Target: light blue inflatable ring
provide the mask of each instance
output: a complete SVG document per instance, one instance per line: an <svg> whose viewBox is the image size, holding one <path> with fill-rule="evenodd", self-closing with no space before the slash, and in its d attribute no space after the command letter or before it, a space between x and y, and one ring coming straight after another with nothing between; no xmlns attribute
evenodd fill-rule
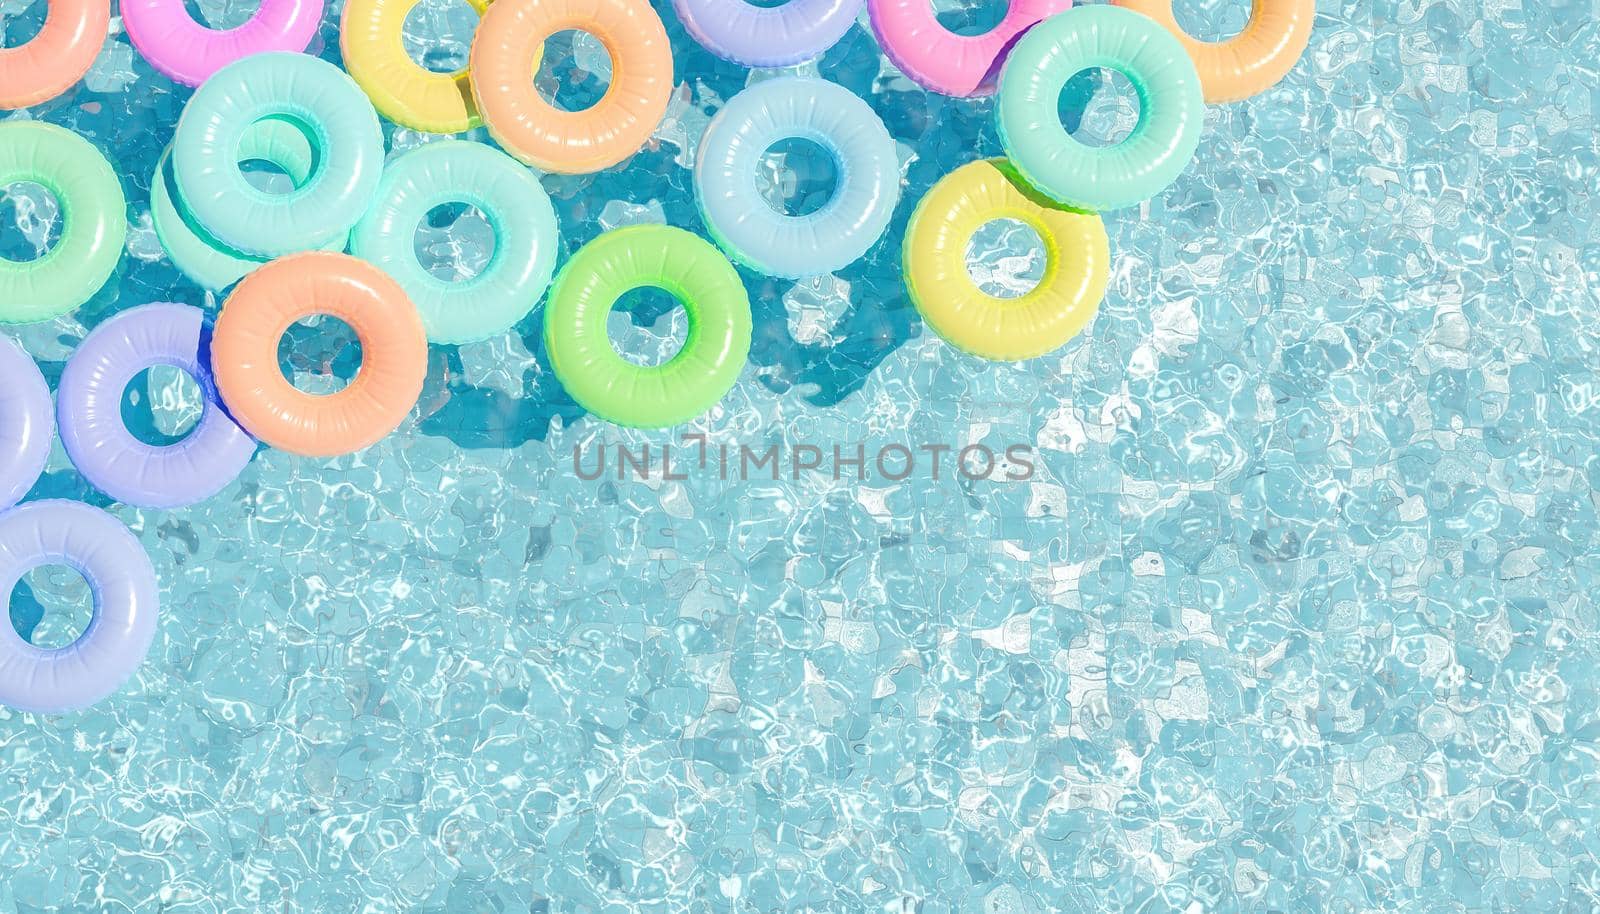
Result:
<svg viewBox="0 0 1600 914"><path fill-rule="evenodd" d="M378 266L398 281L420 312L429 340L438 343L466 343L504 332L531 311L551 281L559 239L553 204L534 173L507 155L480 143L447 139L407 152L385 170L374 205L356 226L351 239L352 253ZM477 276L460 281L447 281L431 275L420 264L413 250L413 232L431 209L445 203L467 203L482 212L496 235L492 259Z"/></svg>
<svg viewBox="0 0 1600 914"><path fill-rule="evenodd" d="M363 91L339 67L306 54L271 52L245 57L217 71L195 92L179 119L173 142L173 173L180 196L195 219L214 238L237 251L268 258L313 248L350 229L365 211L378 185L383 159L383 138L377 115ZM289 194L271 195L251 186L238 166L238 153L249 128L269 118L292 125L307 137L316 159L305 183Z"/></svg>
<svg viewBox="0 0 1600 914"><path fill-rule="evenodd" d="M882 121L866 102L837 84L816 78L784 77L755 84L734 96L712 119L699 144L694 176L697 202L709 233L730 256L755 270L777 277L796 278L833 272L858 259L872 247L887 228L899 196L900 173L895 145ZM792 216L775 211L762 197L755 182L762 155L775 143L786 138L802 138L818 144L835 160L838 178L834 196L820 209L808 215Z"/></svg>
<svg viewBox="0 0 1600 914"><path fill-rule="evenodd" d="M170 146L163 152L151 181L151 213L153 227L162 246L176 267L195 283L212 291L222 291L267 261L232 249L208 234L188 210L173 180ZM246 132L238 154L239 161L260 160L270 162L284 171L296 187L302 186L310 175L316 156L303 133L292 125L278 120L266 120L254 125ZM317 248L343 252L349 233L341 232Z"/></svg>
<svg viewBox="0 0 1600 914"><path fill-rule="evenodd" d="M1033 27L1017 43L1004 64L1000 80L997 107L1000 138L1010 162L1030 185L1062 204L1091 211L1104 211L1133 205L1155 196L1177 178L1192 158L1200 137L1205 112L1197 69L1177 39L1153 20L1122 7L1098 5L1071 8ZM1059 95L1070 77L1087 68L1109 68L1121 72L1134 85L1140 104L1140 118L1132 133L1120 143L1096 148L1076 141L1063 127L1057 112Z"/></svg>

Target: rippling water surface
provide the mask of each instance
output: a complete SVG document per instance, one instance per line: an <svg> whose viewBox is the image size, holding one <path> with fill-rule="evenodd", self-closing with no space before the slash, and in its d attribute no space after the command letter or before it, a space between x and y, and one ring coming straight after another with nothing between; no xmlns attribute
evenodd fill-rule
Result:
<svg viewBox="0 0 1600 914"><path fill-rule="evenodd" d="M1600 37L1588 2L1320 0L1311 51L1283 85L1250 102L1210 109L1198 158L1177 184L1144 207L1108 215L1115 277L1085 335L1049 358L996 366L959 355L921 324L898 279L899 237L915 202L938 177L971 158L998 154L991 103L925 95L886 64L863 27L807 69L867 97L898 141L906 187L891 233L867 258L835 275L793 284L746 274L756 322L751 363L722 407L684 431L625 432L585 414L553 381L535 313L502 339L431 350L426 392L401 432L357 457L318 462L263 449L238 482L204 505L168 513L109 507L143 539L164 584L161 629L148 661L123 691L91 711L52 719L0 710L0 912L1125 912L1591 911L1600 906L1596 858L1600 428L1595 110ZM148 179L188 95L136 58L114 19L114 34L83 86L27 115L72 127L115 156L129 198L127 251L114 283L72 317L16 331L53 381L82 334L120 309L155 299L218 304L173 271L149 226ZM622 169L545 180L561 218L563 255L617 224L665 221L699 230L688 168L706 120L756 75L710 57L662 4L679 85L655 140ZM688 431L718 446L863 449L868 479L823 470L739 478L692 466L683 479L581 478L572 455L679 442ZM1031 446L1031 479L975 478L926 462L896 481L870 464L883 447ZM86 617L81 583L42 571L11 602L14 624L49 641ZM1000 226L974 243L975 275L996 293L1023 290L1043 267L1027 233ZM472 214L444 213L420 231L417 250L445 275L478 269L489 241ZM430 3L412 17L407 47L443 68L461 60L474 19L469 10ZM283 363L298 377L353 374L359 354L327 324L292 332ZM1133 116L1118 81L1086 74L1062 105L1068 123L1112 133ZM10 188L0 212L8 258L45 244L59 212L27 188ZM158 372L126 404L132 421L172 433L197 403L179 376ZM571 40L537 77L548 90L591 95L609 66L594 44ZM671 351L682 320L647 298L615 326L633 352ZM1243 25L1245 0L1177 1L1191 28L1217 38ZM816 164L796 155L762 174L778 198L817 194ZM34 494L103 503L57 453ZM5 0L7 44L37 29L46 4ZM205 3L211 22L235 24L252 5ZM312 50L337 61L336 7ZM988 7L946 10L951 24L994 22ZM395 152L425 138L386 126Z"/></svg>

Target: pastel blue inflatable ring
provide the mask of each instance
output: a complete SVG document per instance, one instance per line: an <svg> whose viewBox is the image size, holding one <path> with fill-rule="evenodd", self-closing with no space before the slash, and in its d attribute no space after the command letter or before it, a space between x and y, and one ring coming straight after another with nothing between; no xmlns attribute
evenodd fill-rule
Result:
<svg viewBox="0 0 1600 914"><path fill-rule="evenodd" d="M698 43L717 56L745 66L767 68L793 66L818 58L841 39L858 18L864 0L794 0L775 7L759 7L743 0L673 0L673 7L685 29Z"/></svg>
<svg viewBox="0 0 1600 914"><path fill-rule="evenodd" d="M697 202L709 233L730 256L757 271L785 279L830 273L858 259L878 241L890 222L899 195L900 173L895 144L877 114L863 100L837 84L816 78L784 77L755 84L734 96L712 119L699 144L694 173ZM755 180L762 156L775 142L797 137L815 142L834 158L838 177L835 191L823 208L802 217L777 212L761 196Z"/></svg>
<svg viewBox="0 0 1600 914"><path fill-rule="evenodd" d="M214 238L194 218L177 189L171 166L171 146L163 152L151 181L151 208L152 225L163 248L176 267L195 283L211 291L221 291L265 263L267 259L236 251ZM268 161L284 171L296 187L303 185L312 172L316 155L302 132L288 123L269 119L253 125L246 133L238 154L240 162L254 159ZM316 248L323 250L344 251L349 233L341 232Z"/></svg>
<svg viewBox="0 0 1600 914"><path fill-rule="evenodd" d="M48 461L54 429L50 390L35 360L7 336L0 335L0 511L12 506L27 493L38 479Z"/></svg>
<svg viewBox="0 0 1600 914"><path fill-rule="evenodd" d="M1099 5L1071 8L1033 27L1019 40L1004 63L999 84L997 110L1000 140L1011 163L1027 182L1047 196L1067 206L1098 212L1134 205L1152 197L1170 185L1191 161L1200 139L1204 116L1201 83L1194 64L1177 38L1151 19L1123 7ZM1109 68L1121 72L1133 84L1140 102L1140 119L1131 134L1118 144L1098 148L1078 142L1065 129L1058 115L1059 95L1070 77L1088 68Z"/></svg>
<svg viewBox="0 0 1600 914"><path fill-rule="evenodd" d="M504 332L527 315L551 282L559 240L554 206L534 173L509 156L481 143L445 140L407 152L386 168L374 204L352 233L352 254L376 265L396 279L418 309L429 340L438 343L466 343ZM453 282L437 278L422 267L413 251L413 232L431 209L445 203L466 203L481 211L495 233L495 246L489 262L477 276Z"/></svg>
<svg viewBox="0 0 1600 914"><path fill-rule="evenodd" d="M57 649L39 648L23 640L5 613L0 620L0 705L37 713L59 713L86 707L112 694L137 668L147 654L155 633L159 591L154 569L140 542L115 517L78 501L46 500L27 503L0 514L0 597L7 599L26 572L45 565L60 564L73 568L88 581L93 597L93 614L87 627L73 643Z"/></svg>
<svg viewBox="0 0 1600 914"><path fill-rule="evenodd" d="M77 470L96 488L121 502L138 507L168 509L194 504L215 494L231 483L250 461L257 443L223 409L210 373L209 334L201 309L177 303L153 303L123 311L96 327L75 350L62 373L57 392L57 422L64 447ZM182 440L166 446L151 445L136 438L122 421L121 406L125 387L143 370L159 365L175 366L192 376L201 387L203 408L198 422Z"/></svg>
<svg viewBox="0 0 1600 914"><path fill-rule="evenodd" d="M195 219L214 239L239 252L269 258L314 248L350 229L365 211L376 190L384 157L382 132L372 104L356 83L337 66L306 54L270 52L243 58L218 70L194 93L179 119L173 142L173 173L180 196ZM315 165L306 181L291 193L275 196L252 187L238 166L238 152L251 126L270 119L285 122L304 132L315 153Z"/></svg>

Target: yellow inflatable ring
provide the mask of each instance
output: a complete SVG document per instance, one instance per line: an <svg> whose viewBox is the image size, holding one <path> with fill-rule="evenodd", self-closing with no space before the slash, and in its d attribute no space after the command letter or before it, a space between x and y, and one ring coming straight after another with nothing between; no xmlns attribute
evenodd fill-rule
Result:
<svg viewBox="0 0 1600 914"><path fill-rule="evenodd" d="M383 116L402 126L429 133L458 134L482 124L474 97L467 67L451 73L432 72L413 61L402 42L402 28L406 18L421 0L347 0L341 19L340 42L345 67ZM481 17L491 0L467 0ZM535 52L534 69L536 73L542 47Z"/></svg>
<svg viewBox="0 0 1600 914"><path fill-rule="evenodd" d="M994 360L1019 361L1050 353L1074 337L1095 316L1109 279L1109 242L1100 216L1063 207L1029 187L1005 159L975 161L956 170L937 182L917 205L904 236L904 278L912 300L926 323L949 343L970 354ZM1019 297L1006 300L982 292L968 274L965 249L978 228L998 219L1016 219L1033 228L1045 246L1045 273L1036 288Z"/></svg>

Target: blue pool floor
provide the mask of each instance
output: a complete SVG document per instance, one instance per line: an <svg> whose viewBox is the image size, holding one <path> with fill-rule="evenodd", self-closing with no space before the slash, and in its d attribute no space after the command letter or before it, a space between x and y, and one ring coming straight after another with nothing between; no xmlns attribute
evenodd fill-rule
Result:
<svg viewBox="0 0 1600 914"><path fill-rule="evenodd" d="M148 660L124 690L90 711L50 719L0 710L0 912L843 912L1041 914L1103 912L1589 912L1599 908L1600 515L1600 236L1596 236L1600 31L1588 2L1320 0L1310 52L1282 85L1252 101L1210 109L1196 162L1149 205L1108 215L1114 279L1096 321L1058 354L1013 366L960 356L921 324L898 279L899 236L918 196L957 164L998 153L991 103L929 96L894 72L859 26L810 70L867 97L899 143L906 185L893 228L867 258L834 276L797 283L745 274L756 322L751 364L720 410L676 432L626 432L586 415L554 382L533 315L500 340L432 349L425 393L401 431L365 453L325 462L263 449L235 485L201 506L167 513L108 505L57 454L31 497L72 497L109 507L148 548L164 587L160 631ZM108 288L70 318L14 330L54 382L78 339L113 312L151 299L218 305L172 269L149 226L147 182L187 95L138 59L114 22L114 35L82 87L26 115L71 127L113 155L130 201L127 254ZM705 122L750 76L698 49L662 3L680 85L654 141L622 169L546 180L564 230L563 255L619 223L662 220L699 231L688 167ZM780 478L582 479L573 457L682 442L685 433L752 448L1028 445L1036 471L1024 482L917 471L900 481L809 471ZM999 231L980 245L978 269L1001 288L1040 266L1021 239ZM19 628L59 626L40 606L83 596L72 581L40 572L10 609ZM134 421L162 424L196 405L170 375L129 400ZM352 373L359 359L315 330L295 333L289 365ZM8 246L48 232L51 216L18 192L4 209ZM626 330L633 347L669 349L674 317L647 305ZM439 9L413 44L447 57L472 27ZM482 263L484 236L465 227L425 239L453 259ZM1243 0L1189 3L1191 21L1238 28ZM42 16L44 3L6 2L8 32ZM337 9L330 9L313 51L337 61ZM1088 116L1113 126L1121 109L1107 101ZM385 125L395 151L422 138ZM229 25L252 7L204 10Z"/></svg>

